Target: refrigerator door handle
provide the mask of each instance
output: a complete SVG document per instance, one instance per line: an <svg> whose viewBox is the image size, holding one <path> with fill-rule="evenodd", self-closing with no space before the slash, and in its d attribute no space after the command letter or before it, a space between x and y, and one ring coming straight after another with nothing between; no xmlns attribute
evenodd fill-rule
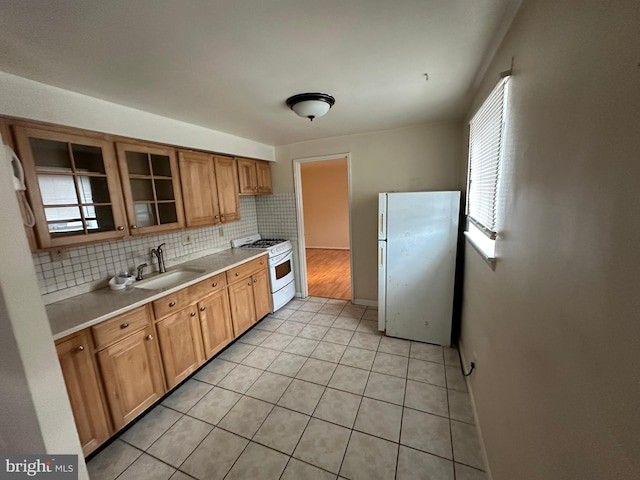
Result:
<svg viewBox="0 0 640 480"><path fill-rule="evenodd" d="M379 223L378 228L378 240L386 240L387 232L386 218L387 206L387 194L383 193L379 193L378 213L379 217L378 219Z"/></svg>
<svg viewBox="0 0 640 480"><path fill-rule="evenodd" d="M386 253L387 243L384 241L379 241L378 244L378 300L378 331L386 331L386 286L387 282L386 275Z"/></svg>

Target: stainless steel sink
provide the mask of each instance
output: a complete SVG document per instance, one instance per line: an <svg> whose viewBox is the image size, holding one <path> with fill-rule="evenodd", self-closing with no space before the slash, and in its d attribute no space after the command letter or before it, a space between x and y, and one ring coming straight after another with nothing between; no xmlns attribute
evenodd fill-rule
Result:
<svg viewBox="0 0 640 480"><path fill-rule="evenodd" d="M203 274L204 270L181 268L163 273L151 278L134 283L133 287L136 288L151 290L155 290L174 287L193 279Z"/></svg>

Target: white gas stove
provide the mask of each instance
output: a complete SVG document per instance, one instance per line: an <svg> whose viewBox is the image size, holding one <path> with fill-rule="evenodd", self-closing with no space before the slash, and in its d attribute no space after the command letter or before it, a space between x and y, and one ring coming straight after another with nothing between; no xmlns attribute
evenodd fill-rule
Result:
<svg viewBox="0 0 640 480"><path fill-rule="evenodd" d="M248 236L236 239L231 242L232 248L248 248L265 249L268 253L268 258L270 281L273 303L273 311L276 311L290 301L295 295L295 288L294 275L292 265L293 248L290 240L280 239L263 238L258 234Z"/></svg>
<svg viewBox="0 0 640 480"><path fill-rule="evenodd" d="M260 248L267 249L270 258L288 251L292 251L292 245L290 241L284 239L262 238L260 234L256 234L245 237L242 237L231 241L231 246L234 248Z"/></svg>

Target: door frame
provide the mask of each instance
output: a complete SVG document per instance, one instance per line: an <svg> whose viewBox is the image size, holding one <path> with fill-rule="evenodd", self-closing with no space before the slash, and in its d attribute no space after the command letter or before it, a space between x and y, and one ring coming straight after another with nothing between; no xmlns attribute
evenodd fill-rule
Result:
<svg viewBox="0 0 640 480"><path fill-rule="evenodd" d="M298 251L301 297L305 298L309 296L308 289L307 274L306 251L306 243L304 235L304 219L302 189L301 164L306 163L341 159L346 157L347 165L348 207L349 237L350 265L351 303L353 303L354 293L353 259L352 250L352 225L351 216L352 196L351 173L351 156L349 152L320 156L298 158L293 160L294 185L294 189L296 201L297 221L298 241Z"/></svg>

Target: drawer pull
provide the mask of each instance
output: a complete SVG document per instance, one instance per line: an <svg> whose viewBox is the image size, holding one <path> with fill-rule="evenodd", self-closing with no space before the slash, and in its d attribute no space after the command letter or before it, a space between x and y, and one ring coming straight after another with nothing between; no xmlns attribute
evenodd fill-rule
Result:
<svg viewBox="0 0 640 480"><path fill-rule="evenodd" d="M264 265L264 261L260 261L260 265Z"/></svg>
<svg viewBox="0 0 640 480"><path fill-rule="evenodd" d="M153 335L149 335L145 338L149 341L153 340L154 336L153 338Z"/></svg>
<svg viewBox="0 0 640 480"><path fill-rule="evenodd" d="M236 277L239 276L239 272L236 272L235 275Z"/></svg>
<svg viewBox="0 0 640 480"><path fill-rule="evenodd" d="M192 317L194 317L196 314L196 312L191 312L190 315Z"/></svg>
<svg viewBox="0 0 640 480"><path fill-rule="evenodd" d="M206 307L200 307L200 311L205 311L206 309Z"/></svg>
<svg viewBox="0 0 640 480"><path fill-rule="evenodd" d="M173 301L169 303L170 308L171 307L174 307L176 305L175 301Z"/></svg>
<svg viewBox="0 0 640 480"><path fill-rule="evenodd" d="M129 325L129 323L124 323L120 325L120 328L123 329L127 328Z"/></svg>
<svg viewBox="0 0 640 480"><path fill-rule="evenodd" d="M217 287L217 282L214 282L212 285L212 287Z"/></svg>
<svg viewBox="0 0 640 480"><path fill-rule="evenodd" d="M84 351L84 347L85 346L82 345L78 346L76 350L77 352L81 352Z"/></svg>

